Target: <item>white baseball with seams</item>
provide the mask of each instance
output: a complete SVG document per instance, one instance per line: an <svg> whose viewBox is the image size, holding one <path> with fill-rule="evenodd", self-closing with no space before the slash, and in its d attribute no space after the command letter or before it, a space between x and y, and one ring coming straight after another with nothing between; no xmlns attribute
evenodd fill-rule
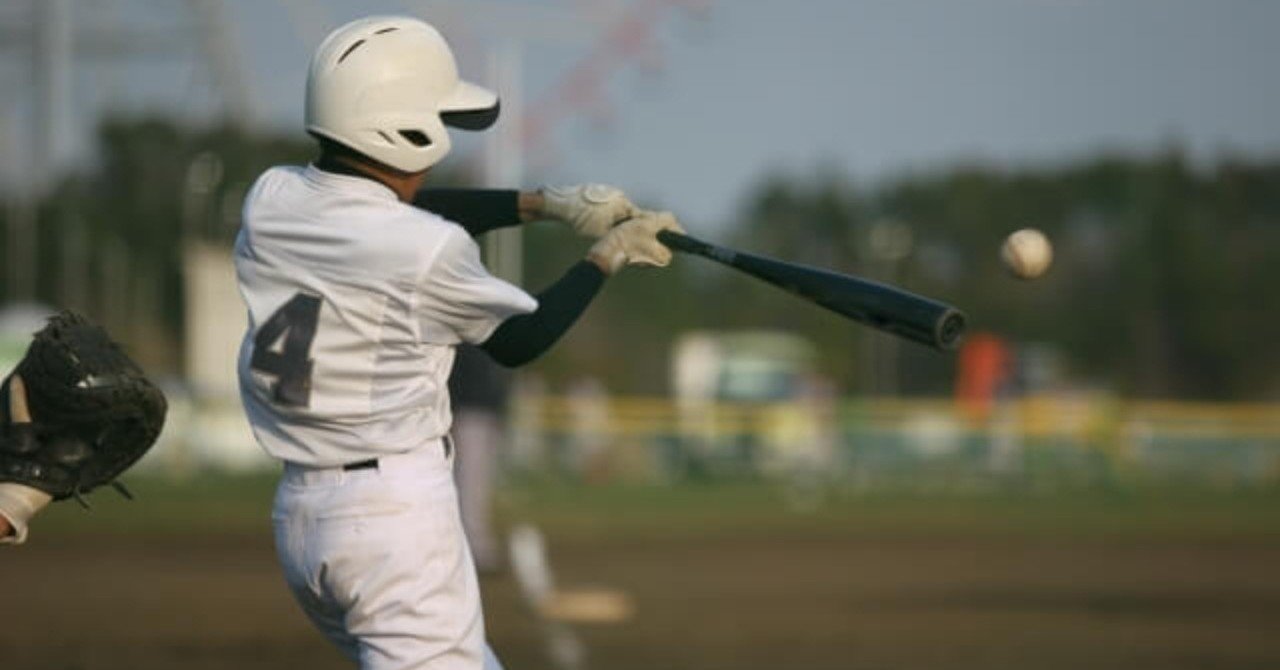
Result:
<svg viewBox="0 0 1280 670"><path fill-rule="evenodd" d="M1043 275L1051 266L1053 258L1052 246L1047 237L1040 231L1034 228L1025 228L1014 232L1005 239L1000 251L1001 260L1007 269L1015 276L1021 279L1034 279Z"/></svg>

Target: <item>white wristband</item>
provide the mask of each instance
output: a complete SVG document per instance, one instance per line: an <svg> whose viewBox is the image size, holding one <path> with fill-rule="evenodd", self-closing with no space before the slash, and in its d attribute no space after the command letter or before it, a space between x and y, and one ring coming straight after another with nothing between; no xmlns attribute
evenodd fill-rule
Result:
<svg viewBox="0 0 1280 670"><path fill-rule="evenodd" d="M0 543L22 544L27 538L30 519L40 510L51 502L52 497L43 491L16 483L0 482L0 515L6 519L12 527L12 532L0 538Z"/></svg>

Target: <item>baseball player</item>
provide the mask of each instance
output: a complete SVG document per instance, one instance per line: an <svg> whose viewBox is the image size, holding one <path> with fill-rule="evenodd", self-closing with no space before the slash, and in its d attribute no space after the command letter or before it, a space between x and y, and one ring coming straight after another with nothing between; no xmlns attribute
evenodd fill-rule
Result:
<svg viewBox="0 0 1280 670"><path fill-rule="evenodd" d="M504 366L522 365L544 352L572 325L608 277L628 265L665 266L671 253L655 239L660 229L680 230L671 214L638 211L619 190L600 186L545 188L538 191L419 191L427 172L450 151L449 127L478 130L493 124L500 106L494 93L459 79L450 47L431 25L408 17L372 17L350 23L329 34L313 56L307 82L306 128L320 143L320 157L309 167L275 167L262 174L247 196L233 259L250 319L238 363L243 404L257 439L267 452L285 463L273 510L277 550L287 584L308 617L341 650L367 670L501 668L485 641L475 569L461 526L453 477L447 380L458 343L473 343ZM564 220L582 234L598 238L585 258L535 298L486 272L472 235L497 227L544 218Z"/></svg>

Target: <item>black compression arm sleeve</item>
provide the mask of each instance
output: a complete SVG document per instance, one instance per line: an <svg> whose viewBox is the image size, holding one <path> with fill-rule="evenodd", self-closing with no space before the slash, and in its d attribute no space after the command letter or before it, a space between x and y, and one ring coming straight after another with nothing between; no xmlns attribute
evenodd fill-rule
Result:
<svg viewBox="0 0 1280 670"><path fill-rule="evenodd" d="M576 321L603 285L605 275L594 263L584 260L571 267L562 278L538 295L539 306L534 312L512 317L503 322L480 347L499 363L508 367L516 367L532 361L552 346Z"/></svg>
<svg viewBox="0 0 1280 670"><path fill-rule="evenodd" d="M414 205L432 212L459 224L474 237L494 229L519 225L521 221L518 208L518 191L501 189L424 189L415 194Z"/></svg>

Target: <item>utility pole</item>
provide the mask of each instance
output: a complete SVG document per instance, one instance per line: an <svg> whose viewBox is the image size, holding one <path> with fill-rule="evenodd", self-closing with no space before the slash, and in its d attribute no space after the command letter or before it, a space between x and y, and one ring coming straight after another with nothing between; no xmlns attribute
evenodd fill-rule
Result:
<svg viewBox="0 0 1280 670"><path fill-rule="evenodd" d="M522 46L515 42L506 42L490 52L489 79L499 92L504 119L500 120L485 146L482 179L486 186L505 188L519 188L523 180L524 164L522 129L523 109L522 68ZM523 281L523 233L521 227L515 226L490 232L485 238L485 253L492 270L500 277L518 285Z"/></svg>
<svg viewBox="0 0 1280 670"><path fill-rule="evenodd" d="M34 116L37 129L35 136L37 144L31 161L36 181L33 191L37 199L47 194L55 186L58 175L67 168L70 155L72 94L73 59L72 20L72 0L41 0L33 5L36 28L34 44L34 75L37 95Z"/></svg>
<svg viewBox="0 0 1280 670"><path fill-rule="evenodd" d="M228 17L224 0L189 0L190 6L197 19L202 45L208 59L217 89L221 92L224 104L224 119L234 127L243 128L253 125L255 109L252 93L246 77L247 70L240 58L241 51L235 44L233 29Z"/></svg>
<svg viewBox="0 0 1280 670"><path fill-rule="evenodd" d="M27 191L18 186L27 175L22 157L28 153L19 146L20 139L27 136L20 127L17 117L7 113L3 118L3 142L0 147L3 152L7 181L15 187L8 201L6 216L5 246L6 250L4 277L6 290L5 299L10 302L31 298L34 285L31 275L34 268L33 262L35 205L36 199Z"/></svg>

